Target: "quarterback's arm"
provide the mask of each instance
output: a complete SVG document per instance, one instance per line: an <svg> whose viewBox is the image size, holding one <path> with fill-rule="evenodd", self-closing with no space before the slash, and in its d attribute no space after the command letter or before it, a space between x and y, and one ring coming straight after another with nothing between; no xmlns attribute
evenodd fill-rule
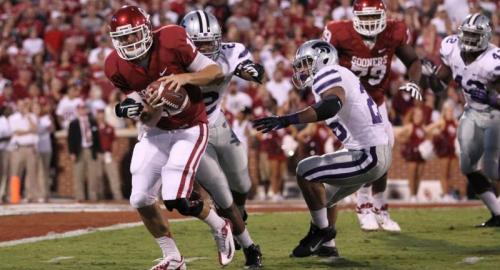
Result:
<svg viewBox="0 0 500 270"><path fill-rule="evenodd" d="M334 116L340 111L345 100L345 93L342 87L337 86L325 91L321 95L321 101L309 106L303 110L295 113L283 116L275 116L258 119L254 121L254 127L259 131L266 133L277 129L284 128L290 125L315 122L325 120Z"/></svg>
<svg viewBox="0 0 500 270"><path fill-rule="evenodd" d="M188 84L199 86L204 86L209 84L223 77L223 73L221 69L217 64L207 57L202 54L198 52L194 59L188 67L188 73L174 74L160 78L160 80L165 81L167 85L170 84L170 89L174 89L176 91L182 86Z"/></svg>

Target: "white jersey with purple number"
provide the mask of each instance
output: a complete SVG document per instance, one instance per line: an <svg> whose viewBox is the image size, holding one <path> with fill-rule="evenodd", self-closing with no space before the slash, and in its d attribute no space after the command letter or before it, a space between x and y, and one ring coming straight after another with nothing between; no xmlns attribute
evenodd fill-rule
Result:
<svg viewBox="0 0 500 270"><path fill-rule="evenodd" d="M475 89L481 89L486 91L490 90L495 91L494 89L491 89L491 84L500 78L500 49L494 45L490 44L487 49L472 62L468 65L465 64L461 56L461 51L458 43L458 36L452 35L445 38L442 42L440 52L443 63L451 69L453 78L460 86L462 88L467 105L473 109L481 111L489 109L489 105L476 102L470 96L470 90Z"/></svg>
<svg viewBox="0 0 500 270"><path fill-rule="evenodd" d="M330 65L322 68L315 74L312 89L316 102L321 101L321 94L334 87L342 87L345 93L345 99L342 107L336 116L326 120L328 125L343 144L346 149L353 150L358 150L380 145L387 145L390 141L384 125L382 117L375 103L360 83L358 77L346 68L338 65Z"/></svg>
<svg viewBox="0 0 500 270"><path fill-rule="evenodd" d="M224 76L222 80L215 84L207 86L201 88L204 98L209 124L209 125L213 125L221 114L221 102L225 91L234 74L236 67L242 62L246 60L251 60L251 54L242 43L222 43L219 57L216 62L222 69Z"/></svg>

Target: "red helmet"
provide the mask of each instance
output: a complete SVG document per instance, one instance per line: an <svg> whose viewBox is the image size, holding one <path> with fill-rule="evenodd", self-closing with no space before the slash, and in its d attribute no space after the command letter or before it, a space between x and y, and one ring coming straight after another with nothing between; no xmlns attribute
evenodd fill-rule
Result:
<svg viewBox="0 0 500 270"><path fill-rule="evenodd" d="M152 33L152 26L149 18L150 16L145 11L138 7L134 6L123 6L113 14L110 24L110 37L112 38L113 44L119 56L125 60L133 60L138 58L145 54L150 48L153 42Z"/></svg>
<svg viewBox="0 0 500 270"><path fill-rule="evenodd" d="M356 0L353 6L354 14L353 21L354 29L360 34L366 36L375 36L383 31L386 27L386 6L382 0Z"/></svg>

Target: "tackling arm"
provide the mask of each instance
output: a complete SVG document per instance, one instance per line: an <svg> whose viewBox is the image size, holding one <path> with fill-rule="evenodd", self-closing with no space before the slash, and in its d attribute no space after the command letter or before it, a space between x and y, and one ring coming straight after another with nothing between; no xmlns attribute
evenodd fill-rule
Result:
<svg viewBox="0 0 500 270"><path fill-rule="evenodd" d="M292 124L310 123L325 120L334 116L340 111L345 100L345 93L343 88L339 87L334 87L324 92L321 96L322 100L310 106L309 106L303 110L295 113L283 116L275 116L258 119L254 121L254 127L259 131L266 133L270 132L274 130L284 128Z"/></svg>

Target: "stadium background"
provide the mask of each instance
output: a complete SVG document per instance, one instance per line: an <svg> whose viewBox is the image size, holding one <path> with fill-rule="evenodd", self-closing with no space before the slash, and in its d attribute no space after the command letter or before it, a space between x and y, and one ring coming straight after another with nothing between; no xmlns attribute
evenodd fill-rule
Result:
<svg viewBox="0 0 500 270"><path fill-rule="evenodd" d="M297 92L290 83L291 69L290 62L298 45L307 40L321 37L322 29L328 20L350 19L352 15L351 1L344 0L302 1L239 1L235 0L193 1L181 0L161 1L1 1L0 10L0 105L5 116L16 112L19 100L43 106L36 119L48 118L56 129L39 135L38 147L52 150L52 159L47 178L41 180L50 186L51 193L29 202L45 202L47 198L73 198L72 175L73 161L69 158L65 134L69 121L75 117L77 105L84 101L92 113L104 111L106 121L116 132L112 150L114 160L119 166L123 194L127 197L131 186L128 165L135 136L136 123L116 118L113 113L114 104L123 97L107 80L103 73L104 58L113 50L106 27L113 10L124 4L136 3L150 14L154 27L178 22L187 11L204 7L217 17L224 28L224 41L244 43L249 49L255 60L265 66L267 77L262 85L246 83L238 80L231 84L224 102L225 111L241 140L249 146L250 171L254 185L253 194L262 199L281 200L280 192L271 192L264 197L259 183L265 180L293 182L293 169L296 162L306 155L317 154L333 149L335 138L321 127L317 130L301 129L274 134L268 138L255 135L247 121L265 112L284 113L299 110L311 102L310 94ZM410 41L420 56L439 64L439 44L443 37L455 33L459 22L470 12L481 12L491 17L495 31L491 43L500 44L498 1L448 0L392 0L387 2L389 19L405 20L412 37ZM391 86L387 93L391 121L398 126L408 123L410 112L416 107L423 108L426 125L440 120L440 113L443 103L452 106L455 119L461 114L464 99L452 84L442 96L435 96L426 88L424 102L417 104L397 88L405 81L405 69L401 62L394 61L391 72ZM389 175L390 179L407 180L408 166L401 154L404 142L398 141L394 153L394 161ZM438 159L425 163L422 179L439 180L442 168ZM450 172L451 185L464 196L466 192L466 184L455 163ZM10 173L8 164L1 172L1 192L3 201L8 201ZM16 149L5 138L0 145L4 164L10 161L9 154ZM100 199L111 199L108 185L103 177L100 183ZM299 143L297 148L290 148L286 135L290 135ZM38 177L44 177L43 166L37 166ZM23 190L32 182L22 181Z"/></svg>

